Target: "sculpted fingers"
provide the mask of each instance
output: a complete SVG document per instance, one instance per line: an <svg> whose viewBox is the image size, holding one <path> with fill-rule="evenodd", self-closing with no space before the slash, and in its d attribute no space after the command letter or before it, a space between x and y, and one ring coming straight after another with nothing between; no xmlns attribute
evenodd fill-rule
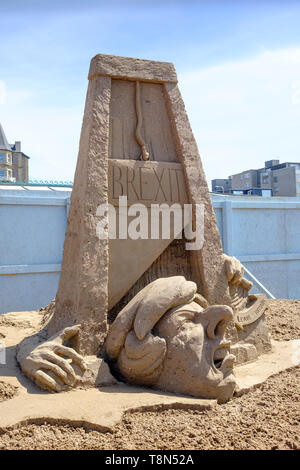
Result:
<svg viewBox="0 0 300 470"><path fill-rule="evenodd" d="M69 381L68 374L62 369L59 366L52 362L52 358L49 354L49 360L46 359L46 355L45 357L38 365L38 369L41 370L47 370L52 372L57 378L63 382L63 383L68 384Z"/></svg>
<svg viewBox="0 0 300 470"><path fill-rule="evenodd" d="M73 385L76 381L77 379L74 371L72 367L68 362L68 361L54 353L45 353L44 356L45 359L54 364L60 368L62 373L61 377L63 380L63 382L69 385Z"/></svg>
<svg viewBox="0 0 300 470"><path fill-rule="evenodd" d="M228 282L232 282L231 281L235 273L234 266L233 258L227 257L226 255L225 265L226 273Z"/></svg>
<svg viewBox="0 0 300 470"><path fill-rule="evenodd" d="M83 357L71 348L64 346L62 343L78 333L81 325L76 325L65 329L53 336L47 341L41 343L37 340L34 349L30 343L26 342L23 350L18 352L17 359L24 373L36 382L41 387L48 390L58 392L63 390L68 386L75 386L81 379L81 375L71 362L78 364L81 369L85 372L87 366L85 365Z"/></svg>
<svg viewBox="0 0 300 470"><path fill-rule="evenodd" d="M235 285L239 285L241 282L243 278L244 273L244 269L240 262L239 261L237 265L236 263L236 270L234 275L231 281L232 284Z"/></svg>
<svg viewBox="0 0 300 470"><path fill-rule="evenodd" d="M245 278L243 278L240 284L245 290L249 291L253 287L253 283Z"/></svg>
<svg viewBox="0 0 300 470"><path fill-rule="evenodd" d="M244 278L244 267L240 261L234 257L230 257L224 254L225 260L225 266L228 283L236 286L240 286L248 292L253 286L252 282Z"/></svg>
<svg viewBox="0 0 300 470"><path fill-rule="evenodd" d="M81 326L80 324L69 327L67 327L59 333L59 343L62 344L68 340L69 339L77 335L80 330Z"/></svg>
<svg viewBox="0 0 300 470"><path fill-rule="evenodd" d="M240 261L234 257L229 257L225 255L226 256L225 260L226 276L227 274L228 283L232 285L242 285L243 281L244 272L244 268ZM249 285L246 281L245 285L249 286Z"/></svg>
<svg viewBox="0 0 300 470"><path fill-rule="evenodd" d="M35 372L34 377L35 380L38 385L42 388L52 391L58 392L62 391L64 387L63 387L55 381L55 380L42 370L39 370Z"/></svg>
<svg viewBox="0 0 300 470"><path fill-rule="evenodd" d="M71 359L84 371L87 369L87 365L86 365L83 357L77 353L74 349L61 345L62 346L57 346L54 351L57 355L61 356L65 356Z"/></svg>

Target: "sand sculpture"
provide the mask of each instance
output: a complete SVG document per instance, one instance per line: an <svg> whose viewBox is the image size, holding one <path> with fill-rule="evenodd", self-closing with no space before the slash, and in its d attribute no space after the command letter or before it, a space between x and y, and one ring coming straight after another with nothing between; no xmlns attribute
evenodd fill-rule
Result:
<svg viewBox="0 0 300 470"><path fill-rule="evenodd" d="M228 400L234 392L235 382L233 372L234 355L238 363L251 361L272 348L264 318L264 296L249 295L252 285L244 276L243 267L239 261L224 254L205 177L197 147L178 87L176 73L173 64L103 55L97 55L91 62L87 95L76 171L71 199L63 257L62 271L53 314L45 329L20 344L17 358L22 370L40 386L54 392L77 386L108 384L110 375L107 364L120 380L173 392L218 399L219 403ZM119 217L123 210L120 197L126 197L129 204L138 203L146 208L146 222L153 204L203 206L203 239L200 249L187 250L182 231L163 238L110 238L112 219L109 210L101 213L102 236L98 237L99 207L111 205ZM197 212L193 210L189 224L197 228ZM128 213L126 229L134 217Z"/></svg>

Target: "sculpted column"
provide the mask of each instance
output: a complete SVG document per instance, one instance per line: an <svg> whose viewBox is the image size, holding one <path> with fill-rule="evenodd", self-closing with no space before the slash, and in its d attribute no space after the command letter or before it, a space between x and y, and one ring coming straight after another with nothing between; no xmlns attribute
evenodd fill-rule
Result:
<svg viewBox="0 0 300 470"><path fill-rule="evenodd" d="M103 343L107 333L108 275L108 238L100 240L95 233L98 220L96 216L97 207L101 204L106 204L108 200L108 158L109 136L109 111L111 92L111 78L106 76L95 76L90 78L86 101L80 140L79 152L68 218L68 223L64 245L61 277L56 298L55 313L49 325L49 331L50 335L72 324L80 323L82 327L78 336L76 348L82 354L96 354Z"/></svg>

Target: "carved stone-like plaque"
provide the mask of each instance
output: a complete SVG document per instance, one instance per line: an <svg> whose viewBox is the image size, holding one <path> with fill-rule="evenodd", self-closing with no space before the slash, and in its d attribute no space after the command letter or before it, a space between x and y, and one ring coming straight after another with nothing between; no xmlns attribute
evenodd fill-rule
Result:
<svg viewBox="0 0 300 470"><path fill-rule="evenodd" d="M128 203L140 203L147 205L161 203L166 203L170 204L177 203L183 204L188 203L188 199L185 186L185 178L183 169L181 163L172 163L148 161L114 160L109 160L109 194L108 199L113 205L118 205L118 200L120 196L127 196Z"/></svg>

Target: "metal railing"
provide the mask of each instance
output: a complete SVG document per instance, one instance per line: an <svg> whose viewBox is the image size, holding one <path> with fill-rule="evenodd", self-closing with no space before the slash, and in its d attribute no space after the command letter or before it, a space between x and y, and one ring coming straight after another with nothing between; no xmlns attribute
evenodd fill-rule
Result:
<svg viewBox="0 0 300 470"><path fill-rule="evenodd" d="M28 180L27 182L21 181L13 181L15 182L10 181L0 180L0 185L19 186L39 186L66 187L70 187L74 186L72 181L67 181L47 180Z"/></svg>
<svg viewBox="0 0 300 470"><path fill-rule="evenodd" d="M263 292L268 298L273 299L275 300L276 298L270 292L255 276L244 266L244 269L248 276L255 286Z"/></svg>

